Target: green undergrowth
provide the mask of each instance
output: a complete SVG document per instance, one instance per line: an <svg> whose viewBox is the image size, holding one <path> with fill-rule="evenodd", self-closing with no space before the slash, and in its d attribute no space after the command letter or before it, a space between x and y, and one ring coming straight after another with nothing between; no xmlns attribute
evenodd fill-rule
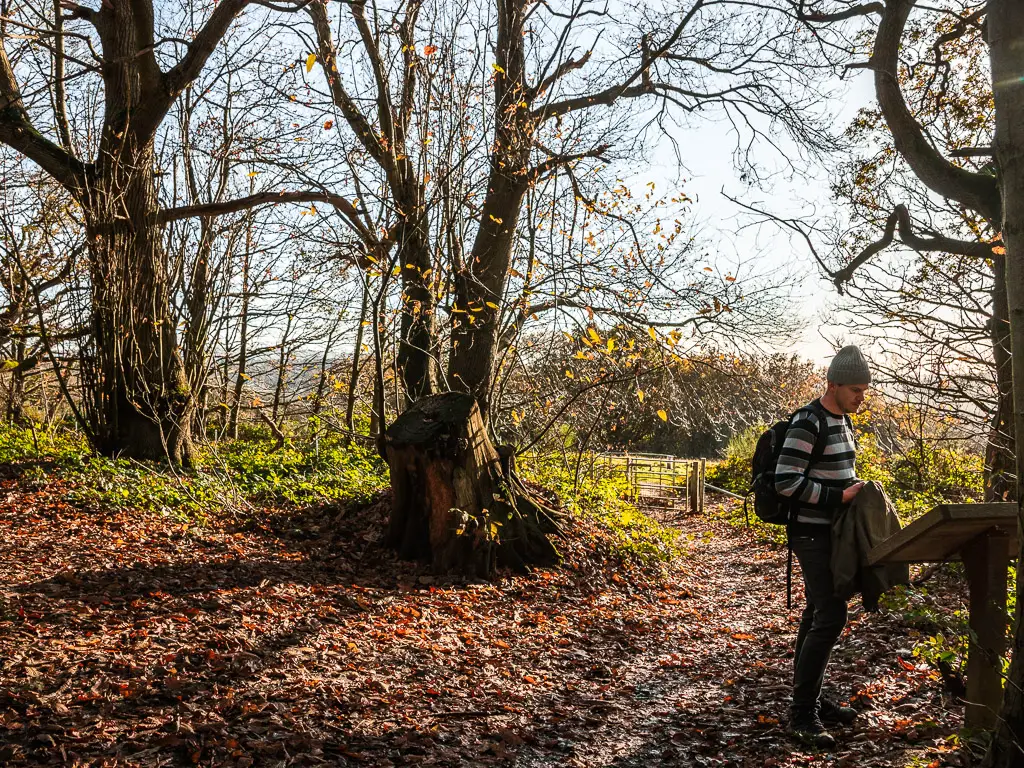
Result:
<svg viewBox="0 0 1024 768"><path fill-rule="evenodd" d="M629 487L625 477L620 475L593 478L583 477L577 486L574 472L561 455L532 455L519 460L518 467L520 474L527 480L542 486L557 495L564 510L574 516L590 518L608 535L613 554L646 565L667 562L682 554L680 534L676 529L663 525L641 511L628 499Z"/></svg>
<svg viewBox="0 0 1024 768"><path fill-rule="evenodd" d="M909 634L914 644L913 655L946 675L951 674L962 676L966 674L967 654L970 636L969 613L966 605L951 609L948 595L939 594L941 587L930 588L930 582L926 585L898 587L881 596L880 605L883 610L900 614L910 630ZM966 577L962 563L950 562L943 565L935 581L945 580L962 592L966 592ZM1008 570L1008 584L1006 614L1006 625L1012 628L1016 602L1016 570L1011 566ZM1003 673L1008 673L1009 659L1005 654L1002 658Z"/></svg>
<svg viewBox="0 0 1024 768"><path fill-rule="evenodd" d="M950 447L917 445L900 452L886 452L880 449L874 435L865 429L858 429L857 475L860 479L880 482L905 524L941 503L974 503L983 500L983 456ZM734 436L726 448L724 458L708 466L707 481L715 486L740 494L747 494L750 484L752 454L758 438L766 427L759 426L750 428ZM855 419L855 427L860 427L859 420Z"/></svg>
<svg viewBox="0 0 1024 768"><path fill-rule="evenodd" d="M298 507L320 504L341 504L366 502L388 485L386 466L372 450L359 445L344 445L340 439L322 438L315 443L287 445L277 450L270 439L241 440L200 447L193 470L181 470L162 464L93 456L84 441L74 435L51 433L33 436L30 430L0 427L0 463L20 464L22 480L39 485L56 479L67 484L67 501L86 508L139 509L202 523L211 515L271 505Z"/></svg>
<svg viewBox="0 0 1024 768"><path fill-rule="evenodd" d="M743 501L731 500L721 504L708 504L707 508L711 516L721 520L736 528L748 529L757 540L780 545L786 545L786 526L769 524L762 521L754 514L752 500L748 507L749 514L745 513Z"/></svg>
<svg viewBox="0 0 1024 768"><path fill-rule="evenodd" d="M52 482L63 483L66 501L84 508L108 510L139 509L199 524L224 513L247 512L266 506L302 507L320 504L366 503L388 486L388 469L372 449L358 444L345 445L340 438L322 435L316 442L297 439L278 449L270 435L251 429L241 439L208 444L199 449L195 469L183 470L160 464L94 456L81 436L65 432L38 432L0 425L0 463L16 466L23 482L40 487ZM669 561L681 553L678 531L658 523L629 502L625 477L586 480L576 488L573 471L561 457L529 457L520 463L521 475L553 492L570 515L592 519L605 534L614 554L644 564Z"/></svg>

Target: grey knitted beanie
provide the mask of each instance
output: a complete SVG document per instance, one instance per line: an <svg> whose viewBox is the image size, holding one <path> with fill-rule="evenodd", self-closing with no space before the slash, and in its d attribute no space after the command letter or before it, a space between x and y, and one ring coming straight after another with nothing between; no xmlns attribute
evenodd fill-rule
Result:
<svg viewBox="0 0 1024 768"><path fill-rule="evenodd" d="M871 383L871 373L867 362L859 348L854 345L848 345L838 351L830 364L827 374L827 380L836 384L845 384L866 385Z"/></svg>

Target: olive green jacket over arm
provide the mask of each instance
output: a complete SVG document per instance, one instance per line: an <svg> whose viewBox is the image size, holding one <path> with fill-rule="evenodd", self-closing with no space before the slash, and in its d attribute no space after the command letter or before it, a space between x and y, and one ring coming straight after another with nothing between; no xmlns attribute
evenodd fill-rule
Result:
<svg viewBox="0 0 1024 768"><path fill-rule="evenodd" d="M846 600L859 592L863 595L865 610L874 611L878 609L878 600L882 593L896 585L909 583L909 565L902 564L867 565L868 552L902 528L891 502L879 483L873 481L866 484L851 503L840 509L832 522L832 569L836 595Z"/></svg>

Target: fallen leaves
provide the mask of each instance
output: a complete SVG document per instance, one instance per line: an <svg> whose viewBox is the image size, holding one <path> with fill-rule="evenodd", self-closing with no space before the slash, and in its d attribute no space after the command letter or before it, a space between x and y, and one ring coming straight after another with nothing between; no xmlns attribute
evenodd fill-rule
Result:
<svg viewBox="0 0 1024 768"><path fill-rule="evenodd" d="M602 546L582 518L565 544L568 567L479 585L426 574L415 564L399 562L377 544L389 508L386 502L332 520L327 510L266 510L241 526L214 520L208 528L187 527L137 512L93 516L62 504L59 489L30 494L7 481L0 523L0 760L5 765L381 765L420 763L457 766L528 764L647 766L669 761L681 765L825 765L795 751L782 732L790 671L788 658L798 614L786 616L781 595L784 555L698 518L680 522L695 534L688 558L655 575L594 552ZM834 662L835 678L867 713L863 729L842 743L854 765L903 765L907 750L956 729L946 708L933 705L942 692L927 670L892 662L893 619L857 617ZM925 710L948 719L942 729L928 723Z"/></svg>

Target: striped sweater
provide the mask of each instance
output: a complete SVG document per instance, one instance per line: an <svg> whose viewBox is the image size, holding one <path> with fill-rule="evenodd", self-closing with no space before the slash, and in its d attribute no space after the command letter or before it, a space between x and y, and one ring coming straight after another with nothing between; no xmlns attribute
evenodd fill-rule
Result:
<svg viewBox="0 0 1024 768"><path fill-rule="evenodd" d="M798 411L790 423L775 472L775 487L777 492L795 503L790 516L790 533L810 534L830 524L833 516L841 506L843 489L856 479L855 455L856 447L852 424L847 416L833 414L822 407L816 409L809 406ZM810 458L821 429L827 430L827 440L821 459L812 465ZM819 413L826 414L823 422ZM820 400L814 404L820 406Z"/></svg>

